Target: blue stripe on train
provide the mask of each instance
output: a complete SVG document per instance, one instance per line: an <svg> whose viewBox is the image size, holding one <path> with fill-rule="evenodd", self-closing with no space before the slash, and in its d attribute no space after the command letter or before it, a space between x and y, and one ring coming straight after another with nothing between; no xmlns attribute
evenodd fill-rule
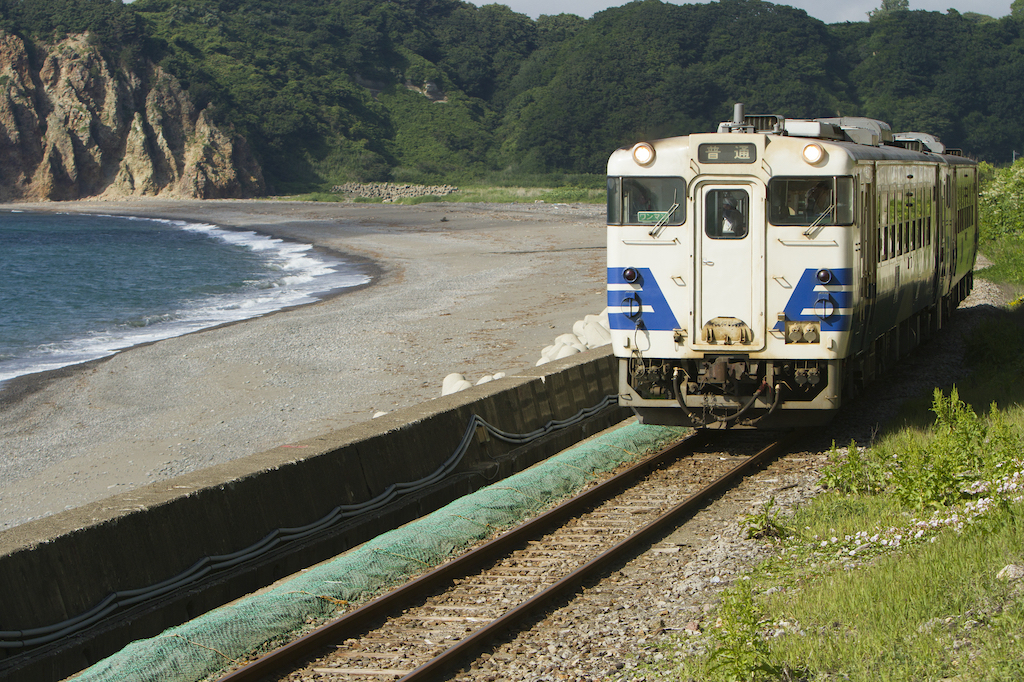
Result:
<svg viewBox="0 0 1024 682"><path fill-rule="evenodd" d="M625 285L622 290L608 290L609 323L612 330L633 330L641 325L649 331L669 331L679 328L679 324L655 278L649 268L635 268L639 274L637 281L631 285L623 279L623 268L608 268L608 286Z"/></svg>
<svg viewBox="0 0 1024 682"><path fill-rule="evenodd" d="M851 327L853 295L852 268L829 269L833 280L827 285L822 285L817 278L818 268L804 270L799 281L794 289L784 310L787 319L794 321L820 321L822 331L846 331ZM784 330L784 324L781 320L774 329Z"/></svg>

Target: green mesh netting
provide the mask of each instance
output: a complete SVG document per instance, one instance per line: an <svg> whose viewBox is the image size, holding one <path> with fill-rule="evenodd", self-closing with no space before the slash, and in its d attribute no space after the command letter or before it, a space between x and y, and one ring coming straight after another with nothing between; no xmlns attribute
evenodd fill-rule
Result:
<svg viewBox="0 0 1024 682"><path fill-rule="evenodd" d="M366 601L386 587L404 582L409 576L439 564L458 551L541 512L582 487L599 474L635 460L683 436L685 429L631 423L566 451L520 473L464 497L419 520L382 535L349 552L289 580L272 589L225 606L153 638L137 641L78 675L77 682L128 680L163 682L193 682L207 678L232 665L281 644L340 615L349 605Z"/></svg>

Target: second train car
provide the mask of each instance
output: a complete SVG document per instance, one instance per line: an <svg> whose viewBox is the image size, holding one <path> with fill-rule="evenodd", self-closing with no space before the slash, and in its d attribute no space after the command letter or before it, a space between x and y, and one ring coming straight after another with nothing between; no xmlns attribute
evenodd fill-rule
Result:
<svg viewBox="0 0 1024 682"><path fill-rule="evenodd" d="M746 116L738 104L733 119L714 132L644 142L614 151L608 163L608 308L614 351L619 360L619 403L634 409L643 422L711 428L783 428L824 423L859 388L877 378L942 325L971 289L977 243L978 165L926 133L893 133L885 122L862 118L785 119L778 116Z"/></svg>

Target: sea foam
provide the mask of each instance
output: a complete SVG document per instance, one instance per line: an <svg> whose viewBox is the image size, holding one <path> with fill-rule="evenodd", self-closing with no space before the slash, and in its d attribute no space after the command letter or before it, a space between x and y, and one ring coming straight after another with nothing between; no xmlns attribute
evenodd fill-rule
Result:
<svg viewBox="0 0 1024 682"><path fill-rule="evenodd" d="M226 229L212 224L175 220L114 216L89 216L95 219L142 221L200 234L256 255L263 268L238 286L226 287L221 291L197 281L194 292L187 292L172 303L171 309L119 315L115 309L104 319L100 319L71 335L24 345L18 348L0 348L0 384L15 377L56 369L108 356L124 349L198 331L220 325L261 316L290 307L311 303L321 299L326 293L369 283L370 277L342 259L319 253L310 245L283 240L250 231Z"/></svg>

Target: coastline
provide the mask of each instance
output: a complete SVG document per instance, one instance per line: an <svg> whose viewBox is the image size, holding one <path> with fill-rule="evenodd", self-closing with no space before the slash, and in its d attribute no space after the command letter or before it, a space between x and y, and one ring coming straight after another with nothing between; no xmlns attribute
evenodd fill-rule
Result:
<svg viewBox="0 0 1024 682"><path fill-rule="evenodd" d="M0 397L0 529L173 476L364 421L378 411L388 411L438 397L443 376L459 371L475 382L481 375L533 366L542 348L578 320L605 307L604 210L594 205L501 205L434 203L406 206L253 200L202 201L152 200L11 204L17 210L108 214L203 222L299 242L372 271L371 283L331 292L316 302L135 347L90 362L9 380Z"/></svg>
<svg viewBox="0 0 1024 682"><path fill-rule="evenodd" d="M200 301L199 311L185 307L172 311L170 324L165 320L155 325L126 325L126 330L95 330L104 341L89 345L86 341L92 332L65 332L64 339L75 348L75 352L51 354L35 358L15 357L13 362L0 364L0 404L13 401L31 392L64 369L83 368L120 352L175 337L215 328L304 306L371 285L380 277L381 268L374 260L291 238L283 238L251 228L223 227L203 221L119 215L97 212L54 210L47 205L44 210L0 210L5 214L47 215L49 220L85 215L100 220L153 222L175 232L200 232L227 245L231 243L251 249L253 254L263 254L269 272L278 271L278 279L270 286L266 285L234 293L233 300L217 301L214 294ZM310 275L310 267L319 271ZM19 315L17 303L13 313Z"/></svg>

